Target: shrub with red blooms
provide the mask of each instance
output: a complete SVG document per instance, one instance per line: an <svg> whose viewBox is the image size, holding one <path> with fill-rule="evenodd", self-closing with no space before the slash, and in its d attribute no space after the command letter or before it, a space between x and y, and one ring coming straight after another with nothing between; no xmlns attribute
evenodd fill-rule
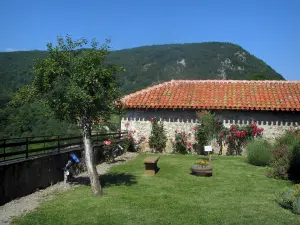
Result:
<svg viewBox="0 0 300 225"><path fill-rule="evenodd" d="M256 137L261 137L263 134L263 128L259 128L256 122L253 119L253 123L249 125L245 126L241 126L233 124L231 125L229 129L223 129L220 133L218 138L219 140L223 140L228 146L227 153L229 155L241 155L243 146L245 146L247 141L252 139Z"/></svg>
<svg viewBox="0 0 300 225"><path fill-rule="evenodd" d="M270 164L270 167L266 173L266 176L281 179L288 179L288 172L290 165L290 159L289 152L286 146L284 145L280 145L280 146L274 149L272 153L273 160L272 161Z"/></svg>
<svg viewBox="0 0 300 225"><path fill-rule="evenodd" d="M175 139L173 143L174 152L177 153L182 154L186 154L191 151L192 145L192 144L188 139L190 135L185 133L186 132L178 132L176 129L175 134Z"/></svg>
<svg viewBox="0 0 300 225"><path fill-rule="evenodd" d="M296 127L287 131L281 136L276 140L273 151L273 159L270 165L271 168L268 170L266 175L270 177L285 179L290 179L296 183L300 183L300 129Z"/></svg>

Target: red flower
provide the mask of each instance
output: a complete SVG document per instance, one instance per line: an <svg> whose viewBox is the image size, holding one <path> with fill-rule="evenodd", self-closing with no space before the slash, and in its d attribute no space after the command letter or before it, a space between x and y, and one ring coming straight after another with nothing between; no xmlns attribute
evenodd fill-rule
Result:
<svg viewBox="0 0 300 225"><path fill-rule="evenodd" d="M111 141L109 140L107 141L102 142L107 146L111 145Z"/></svg>
<svg viewBox="0 0 300 225"><path fill-rule="evenodd" d="M192 143L190 142L189 141L188 146L189 149L192 148Z"/></svg>

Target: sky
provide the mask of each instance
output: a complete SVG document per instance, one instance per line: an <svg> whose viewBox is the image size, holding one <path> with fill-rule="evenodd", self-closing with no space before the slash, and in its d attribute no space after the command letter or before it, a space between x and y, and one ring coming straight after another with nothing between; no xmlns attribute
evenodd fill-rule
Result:
<svg viewBox="0 0 300 225"><path fill-rule="evenodd" d="M53 0L49 1L41 0L0 0L0 51L45 50L48 42L56 42L57 36L71 35L75 39L84 37L90 40L94 38L101 42L107 38L111 38L111 47L115 50L155 44L186 43L194 43L212 41L230 42L241 46L254 55L264 61L288 80L300 80L300 32L300 0L170 0L84 0Z"/></svg>

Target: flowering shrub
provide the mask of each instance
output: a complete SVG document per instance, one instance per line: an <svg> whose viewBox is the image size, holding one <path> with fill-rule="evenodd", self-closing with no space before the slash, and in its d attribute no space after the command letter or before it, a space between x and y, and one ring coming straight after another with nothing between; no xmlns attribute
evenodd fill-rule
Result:
<svg viewBox="0 0 300 225"><path fill-rule="evenodd" d="M259 128L256 123L253 119L253 123L249 125L245 126L241 126L233 124L231 125L229 129L224 129L220 132L219 139L223 139L228 146L227 153L229 155L240 155L242 152L242 147L245 146L247 141L252 139L256 137L261 137L263 134L263 128Z"/></svg>
<svg viewBox="0 0 300 225"><path fill-rule="evenodd" d="M137 141L134 137L134 134L138 133L135 131L137 130L131 130L129 129L130 125L130 122L125 122L125 124L124 124L127 130L128 134L124 137L123 142L124 147L126 150L127 151L131 152L135 152L139 151L139 145L146 139L145 136L141 136Z"/></svg>
<svg viewBox="0 0 300 225"><path fill-rule="evenodd" d="M271 167L267 172L266 176L271 177L285 179L289 178L296 182L300 182L300 130L296 128L289 130L284 134L276 140L275 146L273 150L273 159L270 165Z"/></svg>
<svg viewBox="0 0 300 225"><path fill-rule="evenodd" d="M208 111L205 110L198 113L198 118L196 121L197 125L192 129L195 131L195 138L200 149L200 154L205 152L204 151L204 146L210 144L210 143L213 139L218 137L218 135L223 128L223 125L221 121L212 113Z"/></svg>
<svg viewBox="0 0 300 225"><path fill-rule="evenodd" d="M189 137L191 137L191 133L187 134L184 132L178 132L176 129L175 134L175 139L171 141L173 141L174 153L187 154L190 150L191 152L192 146L192 142L188 141Z"/></svg>
<svg viewBox="0 0 300 225"><path fill-rule="evenodd" d="M116 144L114 143L110 140L107 140L103 141L103 146L104 152L103 150L105 161L109 162L113 162L114 161L114 157L113 150L114 149L116 148Z"/></svg>
<svg viewBox="0 0 300 225"><path fill-rule="evenodd" d="M272 162L270 163L270 167L266 173L266 176L275 178L284 179L288 179L288 171L290 166L289 153L287 147L284 145L280 145L280 146L275 148L272 153Z"/></svg>
<svg viewBox="0 0 300 225"><path fill-rule="evenodd" d="M166 146L167 138L164 130L163 123L158 121L155 117L151 117L153 118L150 118L150 123L151 121L152 127L151 134L149 138L149 145L152 150L159 152L163 152Z"/></svg>

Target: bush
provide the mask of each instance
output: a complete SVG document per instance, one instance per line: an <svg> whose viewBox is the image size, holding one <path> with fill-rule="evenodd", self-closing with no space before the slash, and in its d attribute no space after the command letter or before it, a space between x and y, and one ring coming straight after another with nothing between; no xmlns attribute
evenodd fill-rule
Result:
<svg viewBox="0 0 300 225"><path fill-rule="evenodd" d="M175 134L175 139L173 143L174 151L176 153L182 154L186 154L191 150L192 146L192 142L191 142L188 140L191 135L191 133L188 134L188 135L184 132L178 132L176 129Z"/></svg>
<svg viewBox="0 0 300 225"><path fill-rule="evenodd" d="M290 178L296 182L300 182L300 131L296 129L291 129L284 134L276 140L274 147L273 154L273 160L270 165L272 168L267 175L278 178L285 178L283 179Z"/></svg>
<svg viewBox="0 0 300 225"><path fill-rule="evenodd" d="M245 146L247 141L252 140L257 137L262 137L263 133L263 128L259 128L256 122L252 119L252 124L244 126L240 126L238 125L232 124L229 129L226 129L220 133L225 135L221 138L223 138L225 142L228 146L227 153L229 155L240 155L242 154L243 146Z"/></svg>
<svg viewBox="0 0 300 225"><path fill-rule="evenodd" d="M158 122L156 118L154 117L155 118L150 118L151 124L152 122L152 127L151 134L149 138L149 145L151 149L156 151L159 152L163 152L166 146L167 139L166 135L164 131L163 123L162 122Z"/></svg>
<svg viewBox="0 0 300 225"><path fill-rule="evenodd" d="M293 205L293 212L296 214L300 214L300 197L298 197L294 200Z"/></svg>
<svg viewBox="0 0 300 225"><path fill-rule="evenodd" d="M223 128L223 124L222 123L215 115L215 114L205 110L204 110L197 114L198 118L196 127L194 128L195 132L195 139L197 143L199 150L198 154L203 154L204 152L204 147L205 145L209 145L210 143L213 139L218 137L220 132Z"/></svg>
<svg viewBox="0 0 300 225"><path fill-rule="evenodd" d="M264 166L269 165L270 162L272 157L271 149L271 145L266 141L261 139L256 139L258 140L253 140L249 142L248 143L246 147L247 153L247 158L249 163L258 166Z"/></svg>
<svg viewBox="0 0 300 225"><path fill-rule="evenodd" d="M283 208L291 209L295 214L300 214L300 184L296 184L283 191L278 198L277 201Z"/></svg>
<svg viewBox="0 0 300 225"><path fill-rule="evenodd" d="M271 167L267 172L266 174L269 178L270 177L281 179L287 179L288 177L288 171L290 167L290 158L289 153L286 146L285 145L281 145L272 150L272 160L270 164L270 168Z"/></svg>

